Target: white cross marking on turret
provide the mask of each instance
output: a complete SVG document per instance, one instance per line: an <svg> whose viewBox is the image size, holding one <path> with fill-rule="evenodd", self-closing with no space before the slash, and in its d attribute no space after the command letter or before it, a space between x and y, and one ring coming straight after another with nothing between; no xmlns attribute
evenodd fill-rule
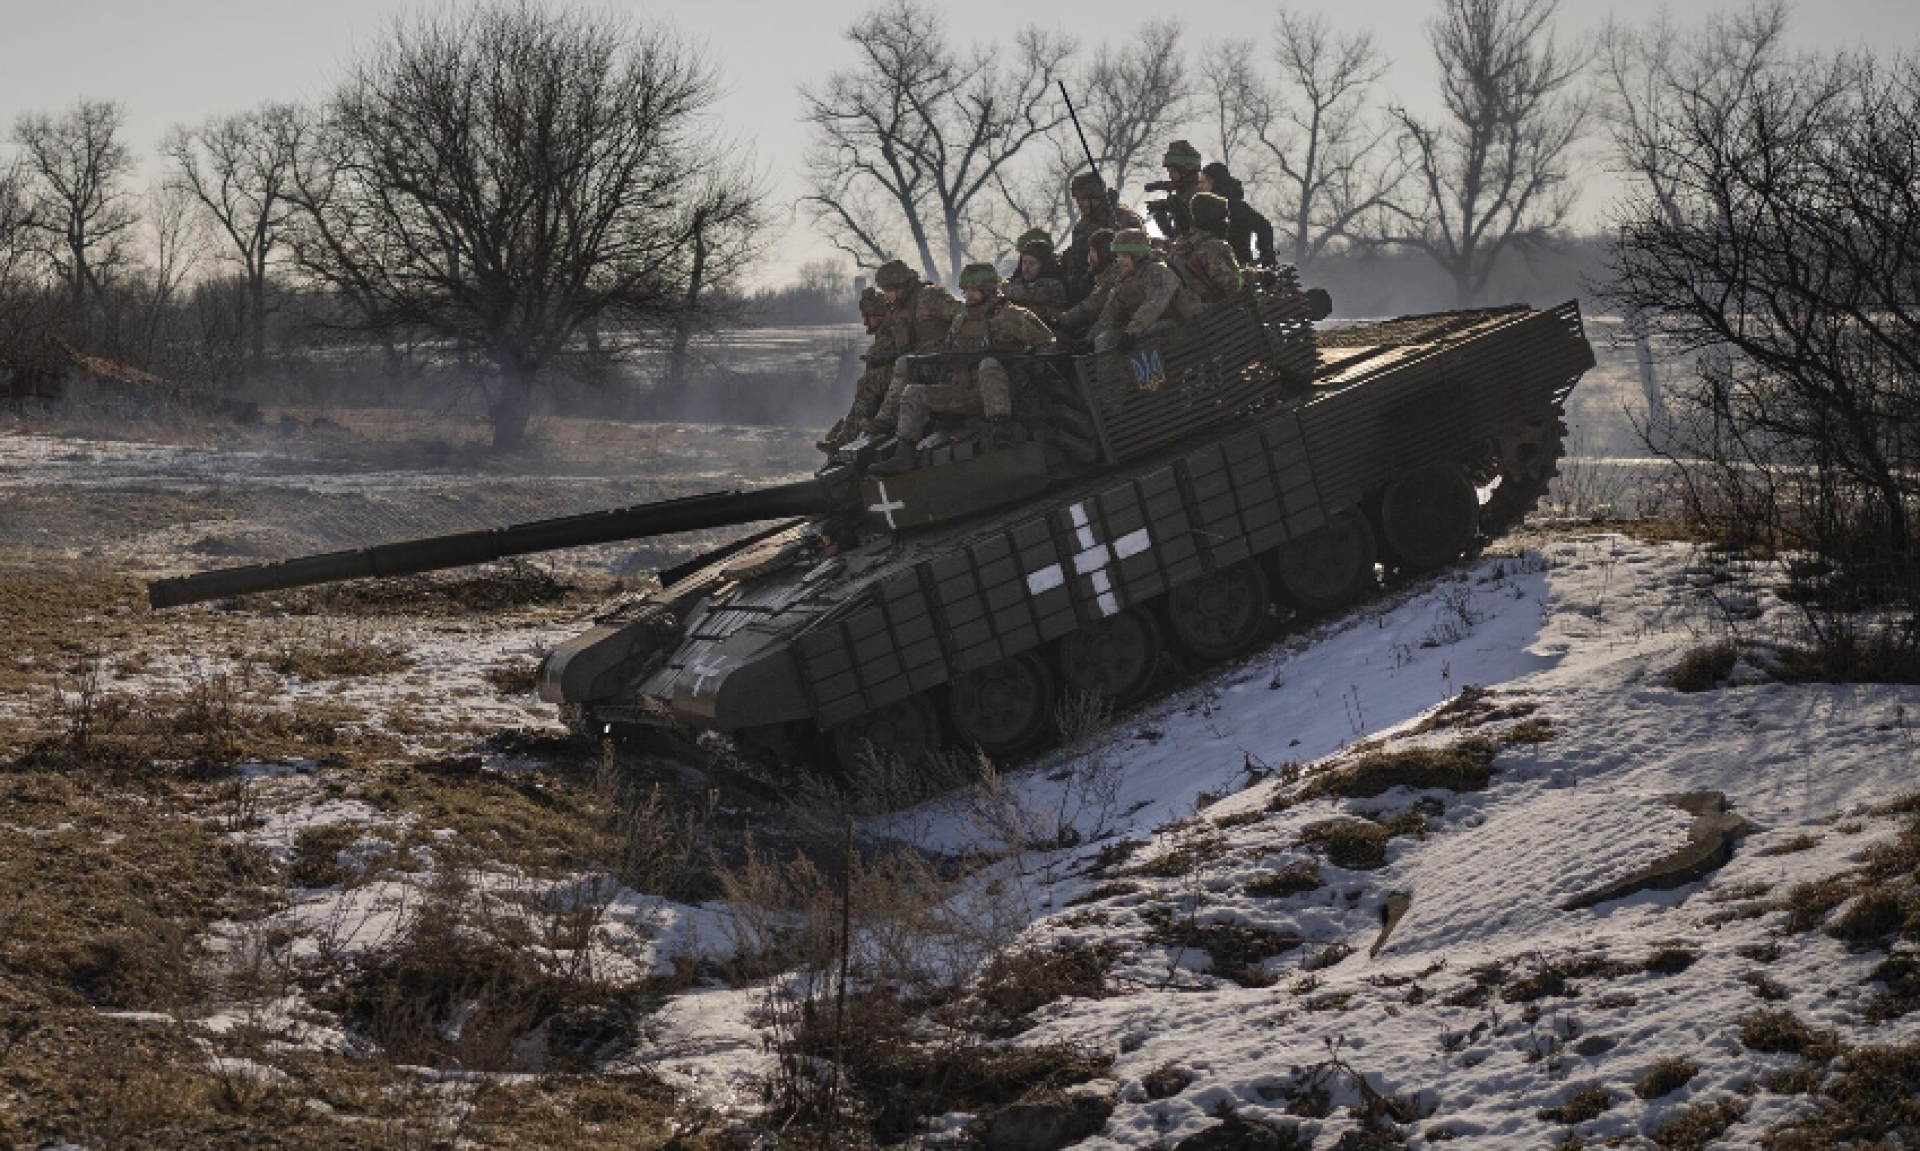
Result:
<svg viewBox="0 0 1920 1151"><path fill-rule="evenodd" d="M1123 535L1110 545L1095 539L1085 503L1081 502L1068 509L1080 550L1072 559L1074 574L1090 576L1097 606L1104 617L1116 614L1119 608L1108 569L1115 560L1128 558L1148 549L1151 542L1148 529L1143 527ZM1030 594L1038 595L1062 586L1066 580L1062 564L1056 563L1027 574L1027 584Z"/></svg>
<svg viewBox="0 0 1920 1151"><path fill-rule="evenodd" d="M885 481L876 481L878 487L881 503L869 506L868 511L881 513L884 517L890 530L897 530L894 514L895 511L904 510L907 506L904 501L890 500Z"/></svg>

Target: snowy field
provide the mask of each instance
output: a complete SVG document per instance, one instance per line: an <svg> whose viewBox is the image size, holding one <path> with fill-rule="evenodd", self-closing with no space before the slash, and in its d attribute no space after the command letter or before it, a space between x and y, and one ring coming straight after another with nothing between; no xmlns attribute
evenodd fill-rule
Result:
<svg viewBox="0 0 1920 1151"><path fill-rule="evenodd" d="M1363 1099L1352 1081L1327 1078L1334 1118L1301 1120L1288 1113L1334 1052L1377 1092L1418 1101L1408 1144L1537 1149L1562 1136L1536 1114L1593 1085L1609 1089L1612 1106L1576 1131L1599 1140L1649 1132L1697 1102L1742 1094L1795 1059L1746 1051L1737 1039L1742 1019L1761 1007L1783 1007L1852 1043L1920 1040L1920 1020L1864 1023L1876 960L1818 932L1786 938L1767 897L1841 870L1897 824L1874 810L1920 788L1920 752L1907 717L1920 715L1920 688L1766 683L1684 695L1662 682L1682 653L1725 632L1730 587L1744 628L1761 635L1789 610L1737 568L1706 562L1691 549L1602 534L1541 536L1520 556L1488 560L1247 661L1207 683L1123 719L1106 738L1018 774L1017 807L1040 818L1069 809L1114 837L1074 853L1023 853L1011 865L1034 914L1027 941L1045 946L1105 943L1123 948L1111 998L1059 1001L1020 1042L1067 1041L1114 1054L1118 1110L1089 1148L1168 1147L1215 1125L1223 1110L1332 1142L1354 1123L1338 1116ZM1305 781L1348 762L1357 750L1443 744L1462 735L1496 735L1502 725L1412 734L1467 685L1483 688L1550 734L1501 749L1492 783L1481 793L1393 790L1369 800L1318 799L1270 811L1288 785L1248 777L1289 762L1306 765ZM692 995L668 1011L671 1066L719 1106L750 1095L744 1084L768 1069L742 1013L760 1002L750 991ZM1754 826L1729 862L1703 880L1570 911L1563 904L1684 846L1692 819L1666 796L1714 790ZM1211 972L1207 951L1153 943L1155 917L1243 926L1307 942L1261 964L1260 978ZM1392 838L1383 867L1341 869L1300 844L1303 827L1341 815L1378 816L1417 808L1426 812L1423 834ZM869 830L954 848L980 845L976 801L954 798L890 818ZM1079 760L1117 761L1121 781L1109 805L1091 812L1048 779ZM1588 972L1534 1001L1476 995L1476 974L1500 966L1517 977L1557 968ZM1804 1101L1763 1093L1720 1146L1745 1146ZM1325 886L1285 898L1246 895L1248 881L1295 865L1318 867ZM1683 1089L1646 1102L1629 1090L1658 1060L1676 1057L1699 1068ZM1124 885L1088 875L1100 847L1136 840ZM1378 956L1370 956L1389 895L1412 900ZM1192 1081L1173 1097L1150 1098L1148 1077L1171 1065ZM1153 860L1186 850L1202 861L1178 878L1153 879Z"/></svg>

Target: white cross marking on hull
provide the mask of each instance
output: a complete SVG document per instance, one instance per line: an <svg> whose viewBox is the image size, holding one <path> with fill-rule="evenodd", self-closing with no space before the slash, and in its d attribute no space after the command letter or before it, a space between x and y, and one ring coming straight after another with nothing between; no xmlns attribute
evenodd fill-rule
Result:
<svg viewBox="0 0 1920 1151"><path fill-rule="evenodd" d="M868 507L869 512L878 512L883 515L890 530L897 530L894 512L905 509L907 505L904 501L890 500L884 480L876 481L878 488L881 502Z"/></svg>
<svg viewBox="0 0 1920 1151"><path fill-rule="evenodd" d="M1081 549L1072 559L1074 575L1090 577L1095 602L1103 616L1111 616L1120 610L1108 569L1115 560L1128 558L1147 550L1151 542L1148 530L1142 527L1124 535L1110 545L1096 540L1085 504L1080 502L1069 509L1077 543ZM1027 574L1027 585L1032 596L1064 586L1065 573L1061 564L1056 563Z"/></svg>

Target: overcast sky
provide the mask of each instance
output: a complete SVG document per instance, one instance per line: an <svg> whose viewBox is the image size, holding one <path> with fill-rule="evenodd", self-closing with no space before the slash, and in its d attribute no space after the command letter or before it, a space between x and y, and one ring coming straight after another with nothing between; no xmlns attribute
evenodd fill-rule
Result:
<svg viewBox="0 0 1920 1151"><path fill-rule="evenodd" d="M129 141L153 173L155 143L169 126L268 100L308 100L323 95L349 59L416 3L393 0L0 0L0 124L29 109L57 110L81 96L119 100L129 108ZM721 130L752 145L791 223L758 278L779 282L805 260L830 253L789 210L802 191L799 169L804 139L795 87L823 76L849 59L842 34L870 0L661 0L651 3L609 0L608 7L644 18L662 18L708 49L725 74L728 93L716 111ZM1159 0L1057 0L1051 3L973 0L943 6L956 39L1005 41L1017 26L1030 22L1061 26L1088 43L1118 38L1147 20L1170 12L1192 16L1188 42L1196 47L1234 37L1267 38L1277 8L1275 0L1220 0L1171 6ZM1430 102L1434 76L1422 30L1437 0L1348 0L1322 5L1338 28L1371 27L1393 64L1379 92L1417 107ZM1920 46L1920 0L1799 0L1793 39L1805 47L1876 46L1884 50ZM1569 36L1592 32L1610 13L1632 23L1653 18L1662 0L1567 0L1561 22ZM1591 177L1582 210L1590 217L1605 205L1607 182ZM1688 0L1671 6L1683 19L1696 20L1710 5Z"/></svg>

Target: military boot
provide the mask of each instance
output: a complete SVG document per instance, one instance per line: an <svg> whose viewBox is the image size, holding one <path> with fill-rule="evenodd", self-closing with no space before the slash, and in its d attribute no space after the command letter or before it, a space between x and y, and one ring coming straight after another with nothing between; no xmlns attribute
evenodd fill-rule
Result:
<svg viewBox="0 0 1920 1151"><path fill-rule="evenodd" d="M919 464L917 447L914 443L900 439L891 441L891 446L876 453L876 460L867 470L869 475L886 476L895 475L915 469Z"/></svg>

